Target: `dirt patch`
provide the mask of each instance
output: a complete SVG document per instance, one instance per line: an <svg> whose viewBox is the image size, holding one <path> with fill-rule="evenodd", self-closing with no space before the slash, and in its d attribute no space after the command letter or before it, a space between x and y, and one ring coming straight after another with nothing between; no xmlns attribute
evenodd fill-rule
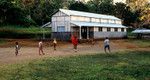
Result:
<svg viewBox="0 0 150 80"><path fill-rule="evenodd" d="M103 47L103 41L96 41L94 45L93 45L89 43L83 43L78 45L78 51L76 52L74 52L72 44L69 42L64 42L58 41L58 44L57 49L58 50L54 51L52 45L52 41L44 41L44 51L45 55L41 56L38 55L38 42L37 40L8 40L6 44L4 44L0 45L0 65L7 64L17 63L19 62L31 60L40 58L51 57L66 56L79 55L100 53L100 52L102 53L104 52ZM137 45L130 43L124 40L111 40L110 45L111 43L111 50L112 52L117 51L131 49L129 50L136 49L139 47ZM15 51L14 44L16 41L21 45L21 48L18 56L16 58L15 54Z"/></svg>

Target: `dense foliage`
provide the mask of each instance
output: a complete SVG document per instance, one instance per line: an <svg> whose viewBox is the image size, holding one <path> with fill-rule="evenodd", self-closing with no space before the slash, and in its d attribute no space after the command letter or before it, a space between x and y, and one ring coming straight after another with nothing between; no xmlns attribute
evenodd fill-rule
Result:
<svg viewBox="0 0 150 80"><path fill-rule="evenodd" d="M146 26L144 25L149 26L150 22L149 15L146 13L149 13L149 4L146 4L146 0L143 1L141 6L136 7L136 5L138 5L140 4L137 0L129 2L127 4L121 3L117 3L115 4L111 1L113 0L92 0L86 3L80 2L73 0L0 0L0 24L14 24L27 26L34 25L42 25L50 21L51 21L51 16L61 8L67 8L72 10L76 10L90 12L101 14L113 15L122 19L123 20L123 24L127 26L139 27ZM138 4L136 3L138 2ZM126 5L128 4L128 6Z"/></svg>

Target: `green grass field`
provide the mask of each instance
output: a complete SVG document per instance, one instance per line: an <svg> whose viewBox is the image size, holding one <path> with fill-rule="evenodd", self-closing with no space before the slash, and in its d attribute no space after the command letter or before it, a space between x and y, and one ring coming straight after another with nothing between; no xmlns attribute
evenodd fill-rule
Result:
<svg viewBox="0 0 150 80"><path fill-rule="evenodd" d="M133 44L135 44L141 48L145 48L150 47L150 40L148 39L129 39L125 41L132 43Z"/></svg>
<svg viewBox="0 0 150 80"><path fill-rule="evenodd" d="M0 45L3 44L7 43L6 42L5 40L0 40Z"/></svg>
<svg viewBox="0 0 150 80"><path fill-rule="evenodd" d="M43 33L47 36L48 34L48 37L51 33L51 32L50 28L43 28L32 26L27 27L12 25L7 25L5 26L0 26L0 38L20 38L18 39L23 38L28 38L26 39L33 38L37 38L42 36L43 34Z"/></svg>
<svg viewBox="0 0 150 80"><path fill-rule="evenodd" d="M131 52L126 51L123 52L119 52L108 54L101 54L89 55L79 56L58 58L49 58L37 60L32 61L28 63L16 64L1 66L0 69L0 80L150 80L150 51L129 51Z"/></svg>

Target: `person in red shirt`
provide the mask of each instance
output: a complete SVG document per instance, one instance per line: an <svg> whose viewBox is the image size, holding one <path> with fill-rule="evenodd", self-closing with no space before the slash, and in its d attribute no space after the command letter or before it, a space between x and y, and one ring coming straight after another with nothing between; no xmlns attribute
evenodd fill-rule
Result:
<svg viewBox="0 0 150 80"><path fill-rule="evenodd" d="M73 35L71 38L72 43L74 47L75 52L77 52L77 49L78 41L77 37Z"/></svg>

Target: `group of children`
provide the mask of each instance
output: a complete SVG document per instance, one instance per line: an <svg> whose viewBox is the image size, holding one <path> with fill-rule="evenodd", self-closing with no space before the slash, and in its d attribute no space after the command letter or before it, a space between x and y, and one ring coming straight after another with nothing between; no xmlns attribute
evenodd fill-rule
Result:
<svg viewBox="0 0 150 80"><path fill-rule="evenodd" d="M74 51L77 52L77 48L78 42L77 36L73 35L71 37L71 43L72 41ZM110 45L108 37L106 37L104 41L104 49L105 53L107 53L107 49L106 51L107 48L110 53ZM42 39L39 43L39 55L45 55L45 53L43 51L43 42ZM20 48L19 44L17 41L15 44L15 55L17 56L19 52ZM53 46L54 50L56 50L57 42L55 37L53 41Z"/></svg>
<svg viewBox="0 0 150 80"><path fill-rule="evenodd" d="M39 43L39 55L41 55L41 52L44 56L45 54L43 51L43 43L42 39ZM57 43L56 38L54 38L53 43L54 50L56 50L56 47Z"/></svg>
<svg viewBox="0 0 150 80"><path fill-rule="evenodd" d="M41 40L38 45L39 51L39 55L46 55L45 54L43 51L43 41ZM17 57L20 49L19 43L17 42L15 42L15 54ZM54 50L56 50L56 48L57 42L55 38L54 37L53 44ZM42 53L43 54L41 54L41 53Z"/></svg>

